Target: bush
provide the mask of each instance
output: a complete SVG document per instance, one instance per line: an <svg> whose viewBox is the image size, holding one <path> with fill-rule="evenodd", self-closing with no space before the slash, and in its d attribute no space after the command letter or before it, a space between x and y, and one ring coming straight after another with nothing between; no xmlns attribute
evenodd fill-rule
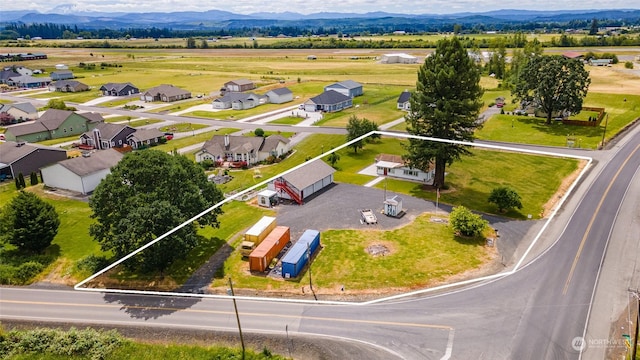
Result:
<svg viewBox="0 0 640 360"><path fill-rule="evenodd" d="M453 229L460 234L464 236L476 236L481 235L483 230L489 223L479 215L473 213L468 209L463 206L458 206L453 209L449 217L449 221Z"/></svg>
<svg viewBox="0 0 640 360"><path fill-rule="evenodd" d="M254 134L259 137L263 137L265 133L263 129L261 128L257 128L254 130Z"/></svg>
<svg viewBox="0 0 640 360"><path fill-rule="evenodd" d="M625 64L625 68L628 69L633 69L634 67L634 66L633 62L629 61L626 61Z"/></svg>
<svg viewBox="0 0 640 360"><path fill-rule="evenodd" d="M123 343L123 338L115 330L109 331L99 331L91 329L80 330L72 328L68 331L64 331L57 329L48 329L38 328L38 329L23 331L13 330L6 333L0 339L0 348L6 358L19 357L18 355L39 355L82 356L97 360L106 358L108 354Z"/></svg>
<svg viewBox="0 0 640 360"><path fill-rule="evenodd" d="M506 186L501 186L503 187L494 188L491 192L487 202L493 203L497 205L499 212L504 212L510 209L515 208L522 209L521 197L516 191L511 188Z"/></svg>
<svg viewBox="0 0 640 360"><path fill-rule="evenodd" d="M40 263L35 261L30 261L20 265L16 270L14 277L14 279L21 284L25 284L29 282L32 278L39 274L45 267Z"/></svg>
<svg viewBox="0 0 640 360"><path fill-rule="evenodd" d="M211 169L215 167L215 163L213 160L209 159L205 159L199 163L202 168L206 170L207 170Z"/></svg>
<svg viewBox="0 0 640 360"><path fill-rule="evenodd" d="M76 267L78 270L85 271L92 273L95 273L105 268L112 263L104 256L89 255L83 258L76 263Z"/></svg>

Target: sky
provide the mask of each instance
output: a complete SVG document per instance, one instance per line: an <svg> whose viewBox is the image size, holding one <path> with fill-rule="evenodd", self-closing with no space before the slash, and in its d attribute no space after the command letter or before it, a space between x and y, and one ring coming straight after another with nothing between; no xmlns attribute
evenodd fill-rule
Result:
<svg viewBox="0 0 640 360"><path fill-rule="evenodd" d="M378 11L409 14L444 14L464 12L482 12L503 9L537 10L627 9L640 7L630 5L635 1L623 0L565 0L561 1L553 0L421 0L407 1L373 0L296 0L274 1L238 0L227 1L159 0L42 0L20 1L0 0L0 6L3 11L14 10L36 10L42 13L48 13L57 8L69 6L76 12L94 11L103 12L164 12L222 10L240 14L248 14L258 12L296 12L304 14L323 12L362 13Z"/></svg>

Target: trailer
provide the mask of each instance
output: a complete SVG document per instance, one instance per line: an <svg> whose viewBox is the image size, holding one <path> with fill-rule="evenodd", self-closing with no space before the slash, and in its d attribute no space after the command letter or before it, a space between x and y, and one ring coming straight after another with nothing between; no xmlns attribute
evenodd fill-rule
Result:
<svg viewBox="0 0 640 360"><path fill-rule="evenodd" d="M306 230L303 234L289 250L282 259L282 276L285 278L296 278L310 259L319 248L320 246L320 232L316 230Z"/></svg>
<svg viewBox="0 0 640 360"><path fill-rule="evenodd" d="M244 238L241 244L241 252L242 256L248 256L276 226L276 217L264 216L248 230L244 233Z"/></svg>
<svg viewBox="0 0 640 360"><path fill-rule="evenodd" d="M362 221L362 223L369 225L372 224L377 224L377 218L372 209L362 209L360 210Z"/></svg>
<svg viewBox="0 0 640 360"><path fill-rule="evenodd" d="M285 226L276 226L266 238L253 250L249 256L249 266L251 271L257 271L262 272L266 270L271 262L282 250L290 240L290 228Z"/></svg>

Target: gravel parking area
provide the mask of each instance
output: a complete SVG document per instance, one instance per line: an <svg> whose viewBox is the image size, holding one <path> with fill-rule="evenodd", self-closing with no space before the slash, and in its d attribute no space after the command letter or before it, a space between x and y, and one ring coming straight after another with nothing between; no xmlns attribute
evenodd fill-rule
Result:
<svg viewBox="0 0 640 360"><path fill-rule="evenodd" d="M313 229L321 231L332 229L373 229L388 230L409 224L419 215L425 212L435 212L435 204L429 201L405 195L398 195L402 198L404 214L401 218L389 217L382 213L385 190L349 184L339 183L330 186L323 191L307 199L303 205L291 204L280 204L276 207L278 224L291 227L291 237L294 241L307 229ZM521 242L527 235L532 227L537 224L542 224L542 220L528 221L508 219L495 216L483 215L485 219L489 221L491 226L498 230L500 236L497 242L498 247L503 263L507 264L513 261L512 257ZM372 209L376 215L378 223L374 225L362 224L359 209ZM439 205L438 212L448 213L452 208L447 205ZM387 191L385 196L390 197L397 194Z"/></svg>

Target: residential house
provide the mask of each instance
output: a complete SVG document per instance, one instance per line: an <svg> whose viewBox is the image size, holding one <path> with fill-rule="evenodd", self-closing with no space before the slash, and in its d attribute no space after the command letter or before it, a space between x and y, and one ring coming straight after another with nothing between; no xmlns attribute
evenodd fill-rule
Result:
<svg viewBox="0 0 640 360"><path fill-rule="evenodd" d="M36 107L32 104L28 102L23 103L5 104L0 104L0 113L5 113L11 115L14 119L23 121L30 120L34 120L38 118L38 112Z"/></svg>
<svg viewBox="0 0 640 360"><path fill-rule="evenodd" d="M25 176L29 176L32 172L38 172L40 168L49 165L67 158L66 150L59 148L21 142L7 141L0 143L0 179L15 178L21 173Z"/></svg>
<svg viewBox="0 0 640 360"><path fill-rule="evenodd" d="M48 109L38 120L33 122L11 126L6 129L5 134L7 140L34 142L71 136L75 135L79 135L94 128L99 123L104 121L101 115L96 113L87 113L79 114L68 110Z"/></svg>
<svg viewBox="0 0 640 360"><path fill-rule="evenodd" d="M295 201L299 204L303 204L304 200L314 194L316 194L330 185L334 183L333 175L336 170L327 164L323 160L319 159L314 161L306 163L302 166L276 179L268 184L267 189L269 190L276 191L281 199L289 199Z"/></svg>
<svg viewBox="0 0 640 360"><path fill-rule="evenodd" d="M267 97L263 95L259 95L254 93L248 93L230 92L219 98L214 100L212 103L214 109L226 109L243 110L253 108L259 105L263 104L267 102Z"/></svg>
<svg viewBox="0 0 640 360"><path fill-rule="evenodd" d="M0 72L0 83L5 84L7 84L9 78L22 76L18 72L14 71L14 69L10 67L6 68L1 71Z"/></svg>
<svg viewBox="0 0 640 360"><path fill-rule="evenodd" d="M279 104L289 102L293 100L293 94L291 90L285 87L279 88L268 91L265 95L266 95L270 103Z"/></svg>
<svg viewBox="0 0 640 360"><path fill-rule="evenodd" d="M139 89L130 83L108 83L101 86L99 90L101 91L104 96L127 96L140 93Z"/></svg>
<svg viewBox="0 0 640 360"><path fill-rule="evenodd" d="M124 155L113 149L109 149L104 151L89 152L82 156L69 159L41 168L43 182L46 186L54 188L67 190L86 195L94 191L101 181L111 172L111 168L115 166L122 158Z"/></svg>
<svg viewBox="0 0 640 360"><path fill-rule="evenodd" d="M16 76L8 78L6 84L10 86L13 86L21 88L39 88L48 86L48 84L52 82L50 77L35 77L27 75L22 75L20 76Z"/></svg>
<svg viewBox="0 0 640 360"><path fill-rule="evenodd" d="M327 92L333 90L338 92L344 95L352 98L363 95L363 86L359 83L352 80L347 80L325 86L324 91Z"/></svg>
<svg viewBox="0 0 640 360"><path fill-rule="evenodd" d="M141 100L148 102L158 101L167 102L171 102L190 98L192 97L191 92L181 89L172 85L164 84L151 88L141 94Z"/></svg>
<svg viewBox="0 0 640 360"><path fill-rule="evenodd" d="M584 57L583 53L577 52L572 51L562 52L562 56L569 59L583 59Z"/></svg>
<svg viewBox="0 0 640 360"><path fill-rule="evenodd" d="M308 100L304 104L304 110L310 112L318 111L331 112L340 111L353 105L352 98L334 90L324 91L323 93Z"/></svg>
<svg viewBox="0 0 640 360"><path fill-rule="evenodd" d="M401 156L389 154L379 154L375 159L376 173L381 176L387 176L402 179L424 182L428 182L433 181L434 171L434 167L430 165L429 169L423 170L408 166Z"/></svg>
<svg viewBox="0 0 640 360"><path fill-rule="evenodd" d="M81 144L98 149L120 148L128 144L128 137L136 131L136 129L127 125L117 124L103 122L98 124L95 128L82 134L80 137Z"/></svg>
<svg viewBox="0 0 640 360"><path fill-rule="evenodd" d="M383 54L380 60L380 63L385 64L415 64L418 62L418 58L414 56L403 53L393 53L389 54Z"/></svg>
<svg viewBox="0 0 640 360"><path fill-rule="evenodd" d="M281 156L289 152L290 148L290 140L278 135L271 135L265 138L261 137L232 136L228 135L214 135L211 139L206 142L201 149L195 155L196 162L201 162L205 160L211 160L217 162L244 162L249 166L265 160L271 156Z"/></svg>
<svg viewBox="0 0 640 360"><path fill-rule="evenodd" d="M127 137L127 143L134 149L140 149L159 144L165 137L165 134L156 128L152 128L148 129L137 129Z"/></svg>
<svg viewBox="0 0 640 360"><path fill-rule="evenodd" d="M51 80L55 81L60 80L64 80L73 79L74 77L73 72L69 70L59 70L50 73Z"/></svg>
<svg viewBox="0 0 640 360"><path fill-rule="evenodd" d="M408 90L404 90L400 95L397 101L397 109L408 111L410 111L410 100L411 94Z"/></svg>
<svg viewBox="0 0 640 360"><path fill-rule="evenodd" d="M237 79L239 80L235 80L227 82L224 85L225 92L242 92L255 89L256 87L255 83L250 80L246 79Z"/></svg>
<svg viewBox="0 0 640 360"><path fill-rule="evenodd" d="M68 92L76 92L87 91L89 90L89 86L85 84L75 80L60 80L53 83L49 84L49 91Z"/></svg>

